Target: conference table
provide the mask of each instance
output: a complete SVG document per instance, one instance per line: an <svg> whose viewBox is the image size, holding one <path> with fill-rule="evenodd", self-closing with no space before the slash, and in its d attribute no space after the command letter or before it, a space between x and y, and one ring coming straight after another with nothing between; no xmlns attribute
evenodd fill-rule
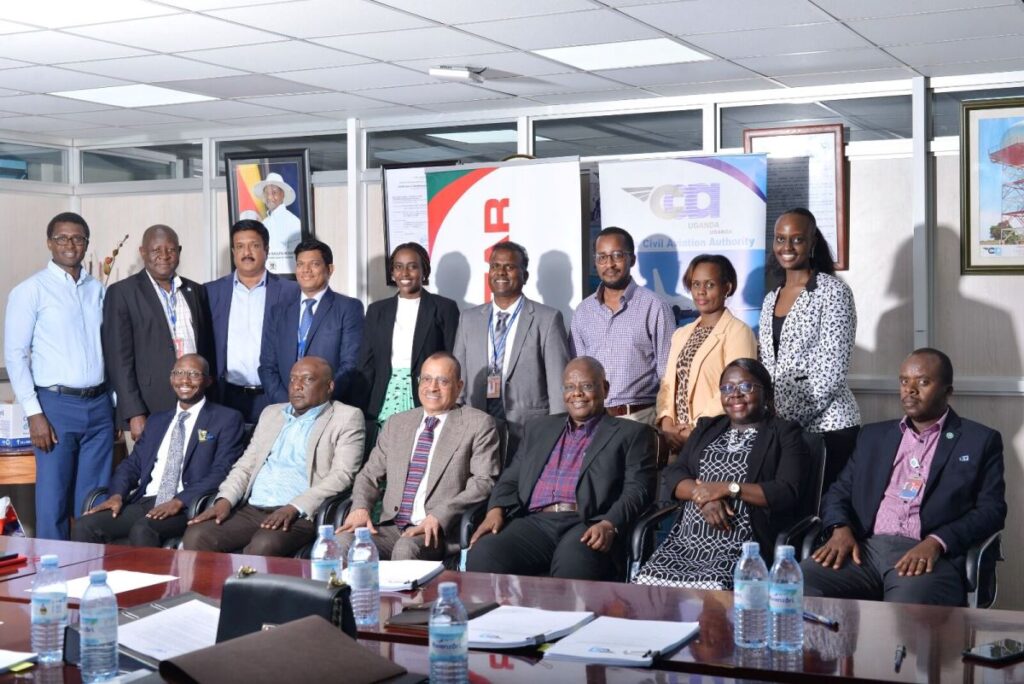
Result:
<svg viewBox="0 0 1024 684"><path fill-rule="evenodd" d="M382 594L381 627L359 631L360 642L414 671L427 672L426 635L386 628L386 620L407 605L433 601L440 581L456 581L462 600L539 607L555 610L590 610L597 614L624 618L698 622L699 636L675 652L656 661L652 669L615 668L545 660L537 649L470 653L470 669L487 681L570 682L661 682L750 680L792 682L850 681L855 682L1024 682L1024 663L996 670L961 659L962 649L1003 637L1024 639L1024 612L891 604L879 602L808 598L804 608L838 621L838 631L805 621L805 650L794 655L739 649L733 645L732 592L637 586L617 583L446 571L414 592ZM66 578L82 577L95 569L136 571L176 576L176 580L118 594L119 606L128 607L192 592L219 599L224 580L246 565L260 572L310 577L309 560L129 547L0 537L0 551L20 551L27 554L59 553ZM28 601L34 569L0 579L0 648L28 651ZM905 645L907 653L898 672L894 666L895 649ZM63 681L76 681L77 673L66 667ZM17 681L8 675L0 681Z"/></svg>

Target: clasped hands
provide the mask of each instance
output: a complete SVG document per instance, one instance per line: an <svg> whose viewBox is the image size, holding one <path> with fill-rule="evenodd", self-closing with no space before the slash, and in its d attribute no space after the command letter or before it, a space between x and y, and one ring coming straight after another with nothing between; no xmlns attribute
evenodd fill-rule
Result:
<svg viewBox="0 0 1024 684"><path fill-rule="evenodd" d="M690 499L694 502L705 521L713 528L728 533L731 529L729 519L735 515L735 511L726 500L730 498L728 482L706 482L699 480L695 480L695 485L691 492Z"/></svg>
<svg viewBox="0 0 1024 684"><path fill-rule="evenodd" d="M860 548L850 528L844 525L835 527L828 541L814 552L810 558L825 567L831 567L836 570L842 567L847 557L852 557L854 563L858 565L862 562ZM937 561L943 550L941 544L932 537L927 537L904 554L894 565L900 576L916 576L932 572Z"/></svg>

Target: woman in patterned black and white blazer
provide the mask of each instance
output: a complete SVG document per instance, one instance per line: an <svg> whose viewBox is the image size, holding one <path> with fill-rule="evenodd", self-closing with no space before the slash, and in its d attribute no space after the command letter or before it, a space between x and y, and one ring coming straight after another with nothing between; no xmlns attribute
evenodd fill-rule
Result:
<svg viewBox="0 0 1024 684"><path fill-rule="evenodd" d="M852 454L861 420L858 405L848 384L847 376L855 342L856 312L851 289L834 275L833 258L811 212L803 208L794 208L781 215L775 224L772 254L769 258L769 267L779 284L764 298L759 321L759 356L774 380L777 412L781 417L799 422L805 431L823 434L826 450L826 462L823 486L826 491Z"/></svg>

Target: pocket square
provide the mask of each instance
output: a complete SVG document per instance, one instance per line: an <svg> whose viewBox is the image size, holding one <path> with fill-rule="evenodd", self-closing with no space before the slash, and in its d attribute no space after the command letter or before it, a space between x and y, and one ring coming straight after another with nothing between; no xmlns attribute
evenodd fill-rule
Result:
<svg viewBox="0 0 1024 684"><path fill-rule="evenodd" d="M198 431L198 442L204 442L211 441L215 439L216 435L207 431L208 430L200 429Z"/></svg>
<svg viewBox="0 0 1024 684"><path fill-rule="evenodd" d="M970 460L970 456L968 454L964 454L959 457L959 461L962 462L967 462Z"/></svg>

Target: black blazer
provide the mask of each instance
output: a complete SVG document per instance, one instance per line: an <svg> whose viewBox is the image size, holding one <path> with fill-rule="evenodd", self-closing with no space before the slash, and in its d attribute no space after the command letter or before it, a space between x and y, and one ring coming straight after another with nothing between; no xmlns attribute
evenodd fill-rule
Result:
<svg viewBox="0 0 1024 684"><path fill-rule="evenodd" d="M397 314L398 296L394 296L375 302L368 307L359 354L357 383L351 395L355 405L363 409L369 419L376 419L384 400L387 387L392 372L391 361L393 334ZM460 314L457 304L452 300L423 290L416 320L412 348L412 392L415 406L420 406L418 395L418 376L423 362L432 354L439 351L452 352Z"/></svg>
<svg viewBox="0 0 1024 684"><path fill-rule="evenodd" d="M582 522L590 524L602 520L610 521L620 533L619 538L624 539L628 531L653 500L655 488L655 431L648 425L604 415L594 433L585 454L576 488L578 511ZM524 436L511 463L503 472L491 495L488 508L503 507L509 516L524 516L529 514L528 506L535 486L568 420L567 413L540 417L526 424Z"/></svg>
<svg viewBox="0 0 1024 684"><path fill-rule="evenodd" d="M749 505L751 525L755 540L759 543L762 556L770 561L773 556L776 536L795 522L800 500L806 490L805 482L810 471L810 458L798 423L775 417L767 420L759 430L749 456L747 474L743 482L760 484L768 504L767 508ZM680 481L699 478L700 462L707 447L730 428L731 421L727 415L700 418L677 459L662 472L668 492L673 492Z"/></svg>
<svg viewBox="0 0 1024 684"><path fill-rule="evenodd" d="M112 285L106 291L101 337L108 379L117 395L116 417L119 425L124 428L131 417L174 409L176 399L168 378L177 358L164 307L146 271L142 271ZM206 359L212 369L216 368L210 311L205 290L200 284L182 277L179 292L188 304L198 353Z"/></svg>
<svg viewBox="0 0 1024 684"><path fill-rule="evenodd" d="M1004 477L1003 447L1000 433L976 422L960 418L950 407L930 468L920 510L921 538L934 534L945 542L949 557L963 556L971 546L1003 528L1007 511ZM826 529L835 525L849 525L858 540L872 535L879 506L892 474L895 458L902 436L897 419L864 426L859 433L854 453L836 481L829 489L822 503L822 521Z"/></svg>

